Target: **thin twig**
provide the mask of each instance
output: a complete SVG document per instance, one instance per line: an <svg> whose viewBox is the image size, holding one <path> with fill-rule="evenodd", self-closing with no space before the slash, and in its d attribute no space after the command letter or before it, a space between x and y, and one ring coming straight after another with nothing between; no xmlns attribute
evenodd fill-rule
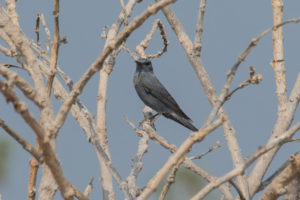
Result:
<svg viewBox="0 0 300 200"><path fill-rule="evenodd" d="M221 143L218 141L217 141L215 146L214 147L210 147L207 151L197 156L190 157L189 159L192 160L196 159L200 159L209 153L219 148L220 146L221 148Z"/></svg>
<svg viewBox="0 0 300 200"><path fill-rule="evenodd" d="M28 191L27 200L35 200L36 196L36 187L37 175L39 167L40 166L38 162L35 157L32 157L29 162L30 164L29 174L28 181ZM36 42L39 47L40 45L40 34L39 30L40 24L40 15L38 14L37 16L35 29L36 37ZM41 150L40 149L39 145L38 138L36 138L36 144L35 146L37 151ZM41 119L40 117L40 124L42 124Z"/></svg>
<svg viewBox="0 0 300 200"><path fill-rule="evenodd" d="M214 110L209 116L206 121L206 123L210 123L214 118L214 117L222 105L222 103L226 97L227 97L230 85L231 84L236 72L237 71L239 66L246 58L251 51L265 35L272 31L277 29L280 27L289 23L296 23L300 22L300 18L297 18L293 19L287 20L268 29L263 32L255 38L251 40L247 47L241 54L238 58L236 62L230 70L227 75L227 79L226 81L219 97L219 101L215 107L214 105Z"/></svg>
<svg viewBox="0 0 300 200"><path fill-rule="evenodd" d="M122 43L122 45L121 45L124 50L129 53L130 56L135 60L139 59L137 58L139 57L126 46L126 43Z"/></svg>
<svg viewBox="0 0 300 200"><path fill-rule="evenodd" d="M146 36L144 40L141 41L139 45L136 46L136 51L139 55L142 58L146 58L144 59L151 58L155 58L159 57L164 53L167 51L167 47L169 43L166 37L166 33L165 32L164 27L160 20L159 19L152 23L152 27L150 31ZM146 55L145 51L148 46L150 41L151 41L154 34L157 28L157 26L160 30L160 34L162 39L164 43L163 49L155 54L150 55Z"/></svg>
<svg viewBox="0 0 300 200"><path fill-rule="evenodd" d="M36 189L37 173L40 165L39 164L38 160L34 157L32 157L30 161L29 160L30 166L28 181L27 200L35 200L36 196ZM36 138L36 147L35 147L37 151L40 149L39 144Z"/></svg>
<svg viewBox="0 0 300 200"><path fill-rule="evenodd" d="M166 195L169 190L171 186L175 181L175 177L177 173L180 166L184 160L184 157L179 160L178 161L173 168L168 177L167 180L166 184L165 184L159 197L159 200L164 200Z"/></svg>
<svg viewBox="0 0 300 200"><path fill-rule="evenodd" d="M11 50L12 49L7 49L7 48L1 45L0 46L0 51L4 53L6 56L13 57L15 56Z"/></svg>
<svg viewBox="0 0 300 200"><path fill-rule="evenodd" d="M48 81L46 87L46 91L48 96L50 96L53 82L56 72L58 56L58 52L60 44L59 25L59 0L54 0L54 10L53 12L55 25L55 29L54 38L52 42L51 54L50 69L50 76L48 77Z"/></svg>
<svg viewBox="0 0 300 200"><path fill-rule="evenodd" d="M128 17L125 5L123 0L120 0L120 5L121 3L122 10L124 17L124 26L127 26L128 24Z"/></svg>
<svg viewBox="0 0 300 200"><path fill-rule="evenodd" d="M40 21L44 29L46 36L46 41L45 50L45 54L48 54L50 48L51 40L51 36L49 28L47 27L45 19L43 13L39 13L41 14L38 14L40 19Z"/></svg>
<svg viewBox="0 0 300 200"><path fill-rule="evenodd" d="M91 192L93 188L93 184L94 176L90 181L88 185L84 191L83 195L84 194L87 198Z"/></svg>
<svg viewBox="0 0 300 200"><path fill-rule="evenodd" d="M194 43L194 51L198 53L197 54L199 57L201 52L202 46L202 38L203 28L204 16L206 5L206 0L201 0L200 3L198 11L198 16L197 20L195 36Z"/></svg>
<svg viewBox="0 0 300 200"><path fill-rule="evenodd" d="M33 156L41 163L43 162L43 160L42 156L39 152L35 150L35 148L30 145L26 140L10 127L6 124L4 120L0 118L0 126L12 137L28 152Z"/></svg>
<svg viewBox="0 0 300 200"><path fill-rule="evenodd" d="M165 30L163 25L161 21L159 20L157 20L157 25L160 30L160 34L163 41L164 46L163 47L162 51L159 51L155 54L151 54L146 57L150 58L157 58L161 56L161 55L167 51L167 48L169 44L169 41L167 39Z"/></svg>
<svg viewBox="0 0 300 200"><path fill-rule="evenodd" d="M17 55L16 45L15 47L15 45L4 31L0 30L0 38L6 42L10 48L11 49L8 49L4 47L1 44L0 47L0 51L2 51L6 56L13 57Z"/></svg>
<svg viewBox="0 0 300 200"><path fill-rule="evenodd" d="M241 89L249 85L250 84L259 84L262 80L262 74L255 74L255 68L252 66L250 66L250 71L249 75L250 75L249 79L243 82L236 88L229 92L228 93L224 100L223 100L222 104L226 101L230 99L233 94L240 89Z"/></svg>
<svg viewBox="0 0 300 200"><path fill-rule="evenodd" d="M106 30L110 27L107 25L105 25L102 30L100 37L103 38L107 38Z"/></svg>
<svg viewBox="0 0 300 200"><path fill-rule="evenodd" d="M126 179L127 183L128 181L128 186L130 190L132 196L135 197L139 195L140 193L140 191L136 184L136 181L138 176L142 169L143 165L142 159L144 155L148 150L149 146L148 147L149 138L148 134L144 133L145 132L140 132L136 130L138 134L141 138L138 144L138 149L136 154L132 159L132 167L129 175ZM134 123L130 122L127 116L125 116L125 119L130 126L134 125L132 124Z"/></svg>
<svg viewBox="0 0 300 200"><path fill-rule="evenodd" d="M40 36L39 32L40 20L40 15L38 14L37 16L35 28L36 38L36 42L39 47L40 45Z"/></svg>

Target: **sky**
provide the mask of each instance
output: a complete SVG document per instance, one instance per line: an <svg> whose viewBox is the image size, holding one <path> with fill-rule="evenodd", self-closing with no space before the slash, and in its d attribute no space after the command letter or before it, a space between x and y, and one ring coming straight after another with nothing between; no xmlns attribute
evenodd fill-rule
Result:
<svg viewBox="0 0 300 200"><path fill-rule="evenodd" d="M272 26L272 12L271 1L254 0L250 1L230 0L226 1L207 1L204 23L203 42L201 58L218 94L226 81L226 74L252 39ZM260 146L265 145L270 135L277 117L277 104L273 69L269 64L272 59L272 36L268 33L252 51L241 65L231 86L231 90L249 77L249 66L255 66L257 73L263 74L263 81L258 85L251 85L235 93L229 101L225 103L224 107L235 129L243 157L250 155ZM58 65L76 82L95 60L102 51L105 40L100 37L102 29L105 25L111 26L121 11L120 1L101 0L81 1L60 1L60 35L67 38L68 43L60 47ZM142 110L144 105L137 95L133 86L134 62L127 52L121 51L109 79L107 103L107 126L109 145L113 163L124 180L130 172L132 156L136 154L139 138L125 120L124 114L137 126L143 118ZM153 22L159 18L164 25L169 42L168 51L159 58L152 60L155 74L173 96L184 111L193 121L196 127L201 127L212 108L207 99L202 87L174 33L170 28L163 14L160 12L150 18L137 30L130 35L126 44L133 51L149 31ZM66 177L82 192L91 178L95 178L93 190L89 199L101 199L99 164L93 147L87 140L86 135L70 114L57 139L57 152ZM0 130L0 140L9 143L9 156L6 161L7 169L4 177L0 182L0 192L3 200L26 199L30 155L2 130ZM203 158L195 162L215 176L221 176L232 169L232 161L221 129L219 128L200 143L194 146L189 156L199 155L220 141L221 147ZM53 16L53 1L26 0L17 2L20 26L29 37L35 40L35 20L38 13L43 13L52 35L54 31ZM284 26L285 60L288 95L299 72L300 24L289 24ZM149 150L143 160L143 170L138 179L139 186L143 187L165 162L171 154L155 142L149 141ZM193 41L199 1L191 0L189 1L179 1L171 7L181 22L187 34ZM34 146L35 142L34 134L19 116L15 114L11 104L7 104L4 98L0 94L0 116ZM189 136L189 130L170 120L160 117L155 123L157 132L171 143L178 146ZM90 112L96 114L97 96L99 72L88 83L80 98ZM294 153L299 151L299 144L290 142L282 148L272 162L266 177L273 172ZM300 1L296 0L284 1L284 19L299 18ZM162 49L162 42L157 32L146 51L149 55ZM152 1L143 1L134 8L130 21L140 14ZM1 63L17 64L15 60L0 54ZM38 109L31 103L26 101L35 116L39 116ZM56 113L61 103L53 97L53 104ZM184 191L177 195L177 199L188 199ZM125 198L116 186L117 199ZM29 76L25 73L16 70L23 77L30 82ZM300 120L299 111L295 115L294 123ZM45 34L41 32L42 45L45 44ZM54 199L61 199L59 191ZM38 180L39 184L41 172L39 169ZM6 4L1 0L1 7Z"/></svg>

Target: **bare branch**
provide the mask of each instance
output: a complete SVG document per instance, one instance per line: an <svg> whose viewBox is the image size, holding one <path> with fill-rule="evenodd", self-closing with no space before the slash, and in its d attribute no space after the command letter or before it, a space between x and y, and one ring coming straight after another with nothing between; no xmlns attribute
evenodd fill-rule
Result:
<svg viewBox="0 0 300 200"><path fill-rule="evenodd" d="M185 159L184 157L179 160L178 161L173 168L168 177L167 180L166 184L165 184L159 197L159 200L164 200L166 195L169 190L171 186L175 181L175 177L177 173L180 166L184 160Z"/></svg>
<svg viewBox="0 0 300 200"><path fill-rule="evenodd" d="M107 25L105 25L102 30L101 34L101 38L107 38L106 30L110 27Z"/></svg>
<svg viewBox="0 0 300 200"><path fill-rule="evenodd" d="M242 192L240 188L233 180L229 180L228 182L235 188L241 200L245 200L245 197L244 197Z"/></svg>
<svg viewBox="0 0 300 200"><path fill-rule="evenodd" d="M60 43L59 26L59 0L54 0L54 10L53 12L55 24L55 29L54 38L52 44L51 52L50 69L50 76L48 77L48 81L46 87L46 91L48 96L52 95L51 94L51 91L54 78L57 70L56 71L57 66L58 52Z"/></svg>
<svg viewBox="0 0 300 200"><path fill-rule="evenodd" d="M37 16L35 28L36 38L36 42L39 47L40 45L40 36L39 32L40 20L40 15L38 14Z"/></svg>
<svg viewBox="0 0 300 200"><path fill-rule="evenodd" d="M169 23L171 27L175 33L187 56L204 89L207 97L212 106L216 107L218 103L218 96L216 91L212 83L208 74L205 69L199 56L197 56L197 52L194 51L193 44L189 37L184 30L182 25L170 8L167 6L162 10ZM224 109L221 106L218 113L218 117L224 119L224 123L222 124L225 138L235 167L241 163L243 163L243 160L240 148L236 137L235 130L228 117ZM248 188L247 181L245 176L238 176L238 180L243 190L244 194L248 193ZM244 196L250 196L246 195Z"/></svg>
<svg viewBox="0 0 300 200"><path fill-rule="evenodd" d="M300 153L296 154L298 155L293 155L290 157L290 161L288 166L274 179L268 188L263 194L260 198L260 200L274 200L278 198L280 194L279 190L280 191L292 181L300 176Z"/></svg>
<svg viewBox="0 0 300 200"><path fill-rule="evenodd" d="M113 50L110 54L105 60L102 68L100 71L99 83L97 103L97 122L96 127L98 140L94 140L100 142L104 152L110 160L109 148L107 136L106 117L107 90L109 76L115 64L115 60L121 49L121 46ZM103 199L115 199L115 194L113 186L113 182L112 177L119 178L117 179L121 180L115 168L109 170L109 166L104 162L107 162L103 156L99 153L97 153L100 166L101 167L102 181ZM129 0L126 6L122 4L122 11L119 15L115 22L111 25L109 30L107 34L105 32L107 27L103 28L102 35L105 35L106 40L105 47L109 44L110 41L115 39L124 20L128 23L127 19L131 14L132 10L136 3L136 0ZM124 187L121 185L122 181L119 181L119 187L124 188L124 192L126 196L130 196L131 192L128 187ZM121 43L125 45L125 40ZM121 0L121 5L123 2Z"/></svg>
<svg viewBox="0 0 300 200"><path fill-rule="evenodd" d="M215 146L214 147L210 147L207 151L197 156L190 157L189 159L192 160L196 159L200 159L209 153L219 148L220 146L221 148L221 143L218 141L217 141Z"/></svg>
<svg viewBox="0 0 300 200"><path fill-rule="evenodd" d="M26 97L37 105L41 109L45 107L45 103L43 100L43 99L33 87L22 78L15 72L8 69L7 68L5 65L1 65L0 63L0 74L1 74L9 81L13 82L22 92Z"/></svg>
<svg viewBox="0 0 300 200"><path fill-rule="evenodd" d="M265 153L271 150L279 145L286 140L294 135L300 128L300 122L296 124L291 128L289 130L285 132L275 140L274 140L264 147L261 148L251 155L245 159L243 163L236 167L231 171L223 176L223 177L219 178L215 181L210 183L207 185L192 198L192 200L202 199L203 198L211 191L215 188L224 183L239 175L244 173L245 169L258 158Z"/></svg>
<svg viewBox="0 0 300 200"><path fill-rule="evenodd" d="M211 113L211 114L206 121L209 123L209 122L213 120L214 117L218 111L222 104L222 102L226 97L228 94L229 89L236 72L239 66L246 58L251 51L266 34L274 30L276 30L282 26L289 23L299 23L300 21L299 17L294 19L288 20L273 26L260 34L259 36L251 40L251 41L248 46L242 53L238 58L238 59L231 69L230 70L227 75L227 79L225 84L223 88L219 97L219 103L214 108L214 112Z"/></svg>
<svg viewBox="0 0 300 200"><path fill-rule="evenodd" d="M273 23L274 25L272 29L273 41L273 60L270 64L273 66L275 78L276 88L276 93L278 104L278 115L277 121L272 131L272 134L267 144L268 144L277 138L283 132L287 130L291 124L294 118L295 113L299 100L293 99L295 101L292 103L287 101L286 88L286 82L284 61L283 46L283 31L281 26L291 22L295 23L299 22L299 19L294 19L283 22L283 0L272 0L273 18ZM277 147L279 148L275 148L271 151L260 158L255 165L248 179L250 194L252 197L260 185L261 181L276 153L279 150L280 146Z"/></svg>
<svg viewBox="0 0 300 200"><path fill-rule="evenodd" d="M147 34L145 39L144 40L140 42L140 44L136 46L136 51L140 56L142 58L146 58L144 59L151 58L155 58L159 57L164 53L167 51L167 47L169 43L166 37L166 33L165 32L164 27L160 20L159 19L152 23L152 28L149 33L150 34ZM145 51L148 46L150 41L151 41L154 34L157 28L157 26L160 30L160 34L162 39L164 43L164 45L163 49L155 54L150 55L146 55Z"/></svg>
<svg viewBox="0 0 300 200"><path fill-rule="evenodd" d="M276 177L288 166L289 162L289 160L288 160L282 164L271 176L264 181L263 182L260 186L257 191L261 191L265 189L274 179ZM286 142L289 142L290 140L291 139L287 139Z"/></svg>
<svg viewBox="0 0 300 200"><path fill-rule="evenodd" d="M208 135L210 133L222 124L223 120L219 119L212 123L211 125L199 130L199 131L191 133L191 134L181 145L175 153L170 156L168 160L165 164L147 184L140 196L137 198L140 200L147 198L154 192L157 187L169 170L172 167L181 159L185 157L187 153L192 146L194 144L203 140L207 134Z"/></svg>
<svg viewBox="0 0 300 200"><path fill-rule="evenodd" d="M84 194L87 198L91 192L93 188L93 182L94 178L92 178L89 183L84 192Z"/></svg>
<svg viewBox="0 0 300 200"><path fill-rule="evenodd" d="M222 105L226 100L229 100L234 93L240 89L241 89L249 85L250 84L259 84L262 80L262 76L261 72L260 74L255 74L255 68L252 66L250 66L250 71L249 75L250 75L249 79L241 83L238 87L234 89L230 92L227 95L223 101Z"/></svg>
<svg viewBox="0 0 300 200"><path fill-rule="evenodd" d="M36 189L37 173L40 165L39 164L38 160L34 157L32 157L29 162L30 164L29 177L28 179L27 200L35 200L36 194ZM36 150L39 151L40 149L39 144L36 138ZM39 194L42 196L42 193Z"/></svg>
<svg viewBox="0 0 300 200"><path fill-rule="evenodd" d="M196 29L194 43L194 51L198 53L197 54L200 58L200 55L202 47L202 38L203 28L204 16L206 5L206 0L201 0L200 3L198 11L198 15L197 20Z"/></svg>
<svg viewBox="0 0 300 200"><path fill-rule="evenodd" d="M288 100L288 104L287 106L288 110L295 110L297 107L299 103L300 99L300 74L299 72L293 88L290 94L290 96Z"/></svg>
<svg viewBox="0 0 300 200"><path fill-rule="evenodd" d="M300 178L299 176L295 178L286 186L285 187L286 192L285 197L285 199L290 200L297 200L299 199L300 189L300 182L299 178Z"/></svg>
<svg viewBox="0 0 300 200"><path fill-rule="evenodd" d="M19 17L16 10L16 0L6 0L6 2L8 13L13 23L17 26L19 26L18 17L19 19Z"/></svg>
<svg viewBox="0 0 300 200"><path fill-rule="evenodd" d="M45 49L45 53L48 54L50 47L51 39L51 35L48 27L47 27L45 19L43 13L39 13L41 14L38 14L40 21L44 29L46 36L46 42Z"/></svg>
<svg viewBox="0 0 300 200"><path fill-rule="evenodd" d="M16 112L21 115L24 120L32 129L35 133L38 139L39 144L42 148L42 151L45 163L49 166L53 176L58 184L63 197L66 199L71 199L75 195L74 193L77 189L73 186L71 184L65 177L56 154L53 150L49 142L49 137L46 141L46 134L44 130L35 119L29 111L26 104L18 98L8 84L4 83L0 80L0 90L5 97L7 101L12 103ZM85 199L83 194L81 195L82 199Z"/></svg>
<svg viewBox="0 0 300 200"><path fill-rule="evenodd" d="M13 57L17 55L16 45L15 47L15 45L4 31L0 30L0 38L6 42L10 48L11 49L8 49L0 45L0 51L1 51L6 55L10 57Z"/></svg>
<svg viewBox="0 0 300 200"><path fill-rule="evenodd" d="M0 126L12 137L28 152L33 156L41 163L43 162L43 159L41 154L37 151L21 136L10 127L6 124L4 120L0 118Z"/></svg>
<svg viewBox="0 0 300 200"><path fill-rule="evenodd" d="M143 132L147 133L152 140L153 140L168 150L172 153L176 152L178 149L174 144L170 144L163 138L155 132L155 131L149 122L149 120L144 120L141 125L141 126L143 130L139 130L134 124L130 122L129 124L138 135L143 135ZM183 163L186 168L201 176L205 179L210 182L216 180L216 177L214 177L207 172L196 165L193 161L188 158L187 157ZM222 186L219 186L220 191L223 193L227 200L232 200L234 199L229 190L229 188L224 185L220 185Z"/></svg>
<svg viewBox="0 0 300 200"><path fill-rule="evenodd" d="M124 25L127 26L128 24L128 20L127 16L128 16L125 5L123 0L120 0L120 3L121 5L124 18Z"/></svg>
<svg viewBox="0 0 300 200"><path fill-rule="evenodd" d="M137 153L132 159L132 167L129 175L126 179L127 183L128 181L128 186L133 197L139 196L140 192L136 184L136 181L138 176L141 171L143 166L142 159L144 155L148 150L149 146L148 147L149 138L148 134L147 134L143 132L139 132L137 128L135 126L135 130L141 138L138 144L138 148ZM129 121L127 116L125 116L125 121L126 119L127 123L134 127L133 123Z"/></svg>

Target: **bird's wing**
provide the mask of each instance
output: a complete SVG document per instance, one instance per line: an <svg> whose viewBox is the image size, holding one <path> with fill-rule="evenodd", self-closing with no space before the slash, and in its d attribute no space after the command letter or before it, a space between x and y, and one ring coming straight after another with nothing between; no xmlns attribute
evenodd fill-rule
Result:
<svg viewBox="0 0 300 200"><path fill-rule="evenodd" d="M186 119L191 120L180 108L176 101L175 100L161 83L156 77L154 74L149 75L149 74L141 80L141 85L147 93L151 95L155 98L157 99L167 107L182 117Z"/></svg>

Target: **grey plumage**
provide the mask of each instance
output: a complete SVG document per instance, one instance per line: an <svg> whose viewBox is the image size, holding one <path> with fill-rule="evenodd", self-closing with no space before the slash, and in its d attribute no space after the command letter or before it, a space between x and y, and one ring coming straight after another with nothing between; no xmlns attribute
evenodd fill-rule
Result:
<svg viewBox="0 0 300 200"><path fill-rule="evenodd" d="M198 129L192 125L192 121L181 109L177 103L174 99L160 82L154 74L152 64L150 60L146 59L140 59L136 61L136 71L134 77L134 85L138 95L143 102L148 106L159 113L163 114L164 116L177 122L184 126L193 131L197 131Z"/></svg>

